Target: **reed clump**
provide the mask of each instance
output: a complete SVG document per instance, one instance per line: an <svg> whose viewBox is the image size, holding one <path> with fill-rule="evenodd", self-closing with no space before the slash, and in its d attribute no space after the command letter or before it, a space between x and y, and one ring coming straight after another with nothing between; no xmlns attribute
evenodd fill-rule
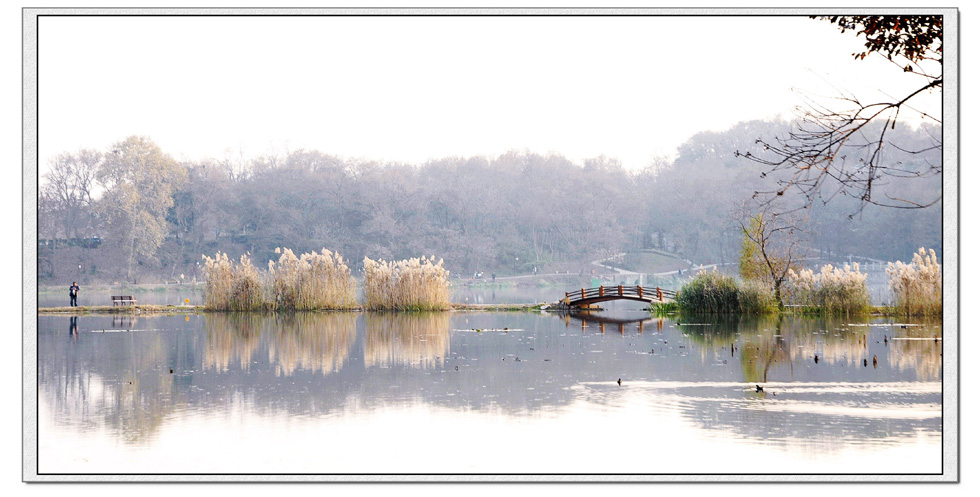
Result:
<svg viewBox="0 0 980 497"><path fill-rule="evenodd" d="M369 310L435 311L450 310L449 271L444 268L442 259L436 262L434 257L427 258L423 257L391 262L374 260L364 257L364 307Z"/></svg>
<svg viewBox="0 0 980 497"><path fill-rule="evenodd" d="M260 309L263 303L262 277L252 264L248 254L242 255L237 264L228 258L227 254L217 253L214 259L201 255L205 261L204 270L205 279L204 300L205 309L235 311L248 311Z"/></svg>
<svg viewBox="0 0 980 497"><path fill-rule="evenodd" d="M228 258L227 254L219 253L213 258L202 256L205 261L205 278L204 305L206 309L232 311L353 309L357 307L355 295L355 283L349 269L340 256L329 251L305 253L298 257L290 249L275 249L280 255L279 261L270 261L267 272L262 273L252 265L248 254L243 255L237 264Z"/></svg>
<svg viewBox="0 0 980 497"><path fill-rule="evenodd" d="M896 310L901 313L908 316L942 316L942 269L934 250L921 248L913 256L913 261L909 265L898 261L888 264L886 271L889 277L889 286L894 295Z"/></svg>
<svg viewBox="0 0 980 497"><path fill-rule="evenodd" d="M865 313L870 310L870 296L867 286L867 274L861 272L857 262L838 268L830 264L823 266L818 274L809 268L797 272L790 268L785 289L783 295L787 303L802 307L804 311L810 310L827 314L856 314Z"/></svg>
<svg viewBox="0 0 980 497"><path fill-rule="evenodd" d="M302 310L351 309L357 307L355 295L355 282L348 267L340 256L324 249L319 253L305 253L298 257L289 248L277 248L275 253L280 254L278 261L269 261L268 272L271 293L270 304L275 310Z"/></svg>

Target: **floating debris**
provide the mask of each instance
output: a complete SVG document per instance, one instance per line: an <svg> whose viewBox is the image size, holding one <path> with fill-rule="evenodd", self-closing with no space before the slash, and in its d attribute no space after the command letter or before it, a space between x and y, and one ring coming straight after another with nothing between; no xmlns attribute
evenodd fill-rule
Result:
<svg viewBox="0 0 980 497"><path fill-rule="evenodd" d="M458 332L494 332L494 331L498 332L521 331L526 331L523 329L511 329L504 327L506 328L485 328L479 329L475 328L467 329L454 329L451 331Z"/></svg>

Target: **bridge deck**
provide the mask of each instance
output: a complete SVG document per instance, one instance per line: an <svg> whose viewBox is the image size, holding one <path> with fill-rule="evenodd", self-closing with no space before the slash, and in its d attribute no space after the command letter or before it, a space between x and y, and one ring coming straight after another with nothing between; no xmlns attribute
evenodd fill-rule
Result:
<svg viewBox="0 0 980 497"><path fill-rule="evenodd" d="M602 286L588 289L583 288L577 291L566 292L566 298L561 302L570 307L580 307L600 302L616 300L631 300L649 303L658 302L664 302L666 298L672 300L676 298L676 292L660 288L645 288L641 286L626 286L621 285L609 287Z"/></svg>

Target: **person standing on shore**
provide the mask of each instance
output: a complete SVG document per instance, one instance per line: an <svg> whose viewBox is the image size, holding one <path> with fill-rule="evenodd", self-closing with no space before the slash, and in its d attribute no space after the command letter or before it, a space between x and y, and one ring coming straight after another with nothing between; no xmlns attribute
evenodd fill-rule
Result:
<svg viewBox="0 0 980 497"><path fill-rule="evenodd" d="M79 289L77 282L73 282L69 289L70 301L70 306L77 306L77 296Z"/></svg>

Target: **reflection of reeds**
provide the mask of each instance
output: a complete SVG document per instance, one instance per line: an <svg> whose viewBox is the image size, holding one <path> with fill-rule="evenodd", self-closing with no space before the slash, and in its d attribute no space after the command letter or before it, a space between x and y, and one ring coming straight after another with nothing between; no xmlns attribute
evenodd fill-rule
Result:
<svg viewBox="0 0 980 497"><path fill-rule="evenodd" d="M205 314L205 327L207 338L207 346L204 353L204 367L215 369L222 372L227 370L233 359L237 357L241 368L247 372L252 361L252 356L259 349L262 324L266 318L260 315L245 313L234 313L230 314Z"/></svg>
<svg viewBox="0 0 980 497"><path fill-rule="evenodd" d="M927 254L925 248L921 248L913 256L912 264L905 264L899 261L889 263L886 271L889 277L889 285L895 297L896 305L899 311L908 316L942 316L942 270L934 250L930 249Z"/></svg>
<svg viewBox="0 0 980 497"><path fill-rule="evenodd" d="M269 358L276 366L276 375L291 376L296 369L319 372L325 375L340 370L348 359L356 336L356 314L348 313L314 314L294 314L282 315L268 321L274 325L269 342Z"/></svg>
<svg viewBox="0 0 980 497"><path fill-rule="evenodd" d="M365 365L385 367L393 365L409 365L415 367L429 368L443 363L449 351L450 314L443 312L436 313L391 314L381 313L365 313L366 333L364 344Z"/></svg>
<svg viewBox="0 0 980 497"><path fill-rule="evenodd" d="M341 369L348 357L356 335L356 314L347 313L309 314L304 313L280 315L247 314L209 314L205 316L208 344L204 359L204 367L225 371L236 357L243 370L248 370L254 355L263 345L267 347L270 361L275 365L277 375L291 375L298 369L326 374Z"/></svg>
<svg viewBox="0 0 980 497"><path fill-rule="evenodd" d="M281 254L278 261L269 261L268 273L262 274L252 265L247 254L242 256L238 264L230 261L226 254L218 253L214 259L205 256L205 308L212 310L248 311L261 309L284 310L352 309L357 306L355 298L355 283L349 269L340 256L329 251L305 253L298 257L290 250L277 248L276 252Z"/></svg>
<svg viewBox="0 0 980 497"><path fill-rule="evenodd" d="M444 269L442 260L435 262L434 257L428 259L424 257L394 262L376 261L365 257L364 262L365 279L364 284L365 307L369 310L400 310L423 311L446 310L450 308L448 270Z"/></svg>

